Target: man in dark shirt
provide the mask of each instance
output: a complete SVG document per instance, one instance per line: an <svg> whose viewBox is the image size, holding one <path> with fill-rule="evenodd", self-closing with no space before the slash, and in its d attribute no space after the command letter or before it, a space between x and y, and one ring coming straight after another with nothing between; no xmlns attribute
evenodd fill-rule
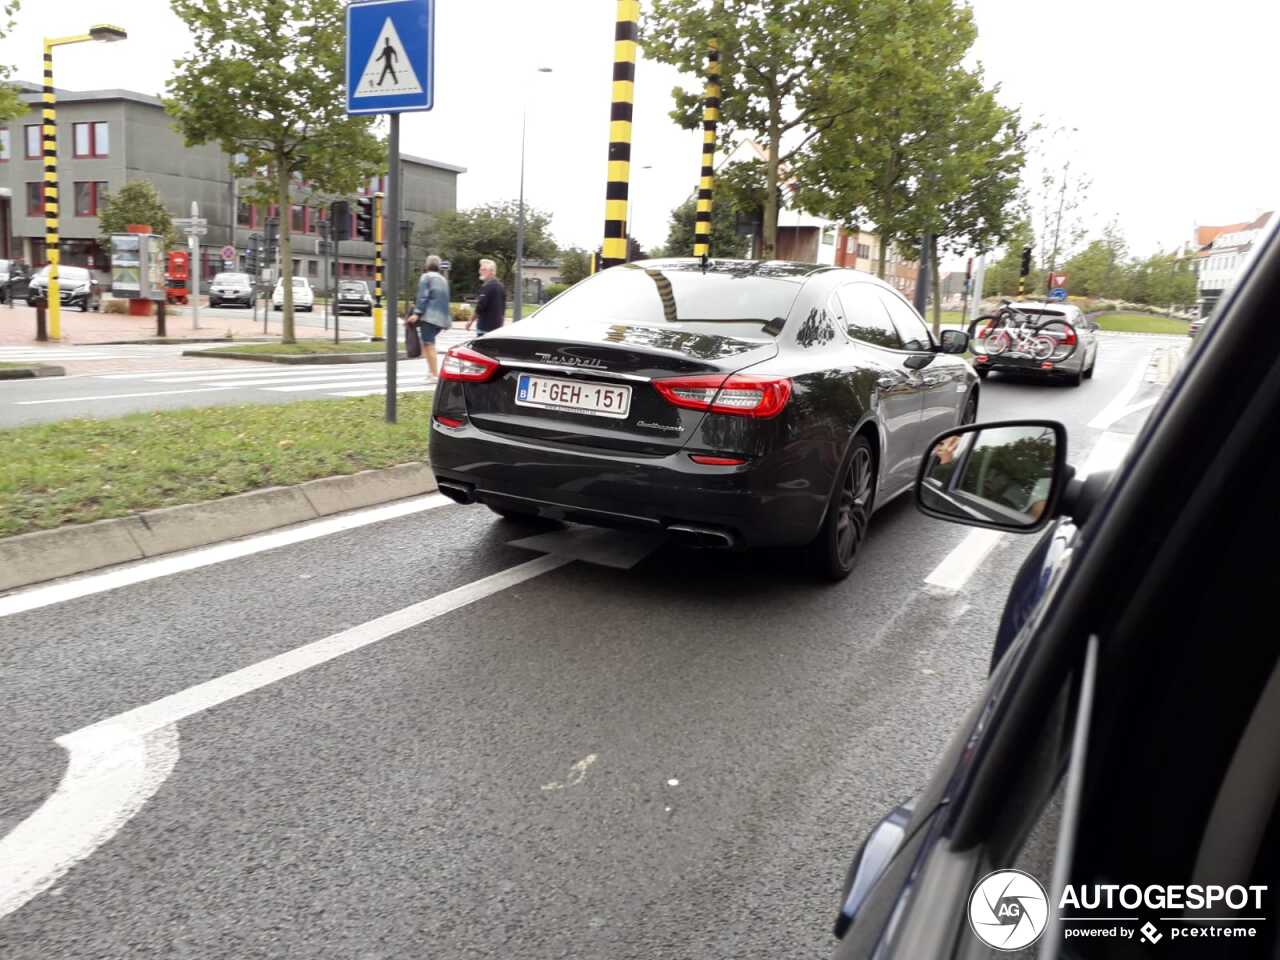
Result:
<svg viewBox="0 0 1280 960"><path fill-rule="evenodd" d="M477 298L473 319L466 324L469 331L475 323L480 336L498 329L505 323L505 290L501 282L496 279L496 266L493 260L482 258L479 262L479 276L482 284Z"/></svg>

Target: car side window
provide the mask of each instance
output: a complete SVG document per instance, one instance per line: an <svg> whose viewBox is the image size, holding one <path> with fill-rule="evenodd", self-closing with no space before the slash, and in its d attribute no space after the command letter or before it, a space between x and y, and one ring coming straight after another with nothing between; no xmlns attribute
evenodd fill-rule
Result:
<svg viewBox="0 0 1280 960"><path fill-rule="evenodd" d="M863 283L843 286L836 293L848 334L852 338L875 346L902 350L902 343L876 290L872 285Z"/></svg>
<svg viewBox="0 0 1280 960"><path fill-rule="evenodd" d="M903 349L914 351L931 351L933 347L932 337L927 326L913 308L898 296L888 291L881 291L880 295L899 335L903 344Z"/></svg>

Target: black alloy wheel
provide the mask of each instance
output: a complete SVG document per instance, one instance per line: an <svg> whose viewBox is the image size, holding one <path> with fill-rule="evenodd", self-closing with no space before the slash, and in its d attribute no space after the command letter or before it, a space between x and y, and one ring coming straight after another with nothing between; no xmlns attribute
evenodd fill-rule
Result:
<svg viewBox="0 0 1280 960"><path fill-rule="evenodd" d="M849 458L818 534L808 548L818 573L834 581L842 580L853 570L868 530L874 494L874 458L869 440L860 435L854 439Z"/></svg>

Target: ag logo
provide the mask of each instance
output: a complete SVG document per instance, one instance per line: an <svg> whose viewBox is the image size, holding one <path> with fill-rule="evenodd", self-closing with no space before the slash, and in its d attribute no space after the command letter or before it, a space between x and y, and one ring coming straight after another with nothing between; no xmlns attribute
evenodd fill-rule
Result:
<svg viewBox="0 0 1280 960"><path fill-rule="evenodd" d="M969 917L971 929L982 942L999 950L1012 951L1027 947L1039 939L1046 926L1048 918L1048 898L1044 889L1036 879L1028 874L1017 870L1000 870L987 875L975 886L969 901Z"/></svg>

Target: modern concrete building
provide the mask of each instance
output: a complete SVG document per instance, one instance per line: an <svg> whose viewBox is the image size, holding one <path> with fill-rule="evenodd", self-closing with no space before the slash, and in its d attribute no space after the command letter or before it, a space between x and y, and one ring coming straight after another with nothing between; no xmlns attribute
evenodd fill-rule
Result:
<svg viewBox="0 0 1280 960"><path fill-rule="evenodd" d="M133 180L153 182L167 210L175 217L188 217L194 200L209 227L201 244L204 277L226 268L219 251L229 244L237 249L236 268L253 234L265 231L265 218L279 214L275 208L256 210L239 198L242 191L231 175L231 158L214 144L187 147L157 97L125 90L57 91L62 263L109 271L109 253L99 242L98 212L110 192ZM39 101L40 86L17 82L32 110L27 116L0 126L0 259L22 259L35 268L46 264L44 233ZM466 168L403 155L404 218L419 228L432 214L456 209L457 178ZM333 197L318 195L299 182L291 212L294 270L320 284L323 260L318 228ZM341 243L339 277L373 278L373 246L369 242L351 241ZM385 188L385 176L370 182L361 193Z"/></svg>

